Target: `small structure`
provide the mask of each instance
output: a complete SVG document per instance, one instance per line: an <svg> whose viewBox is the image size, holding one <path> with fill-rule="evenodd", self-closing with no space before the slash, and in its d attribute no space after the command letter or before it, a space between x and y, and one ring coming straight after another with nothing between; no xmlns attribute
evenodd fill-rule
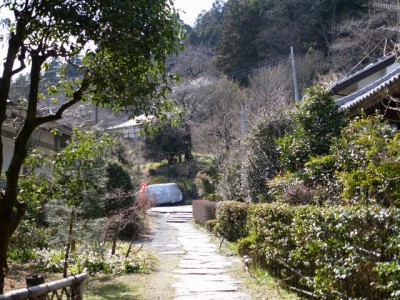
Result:
<svg viewBox="0 0 400 300"><path fill-rule="evenodd" d="M143 127L146 123L146 122L150 123L154 121L156 118L155 116L151 116L141 115L118 125L111 127L110 127L105 130L110 133L114 132L121 133L124 139L132 139L136 138L140 136L143 129Z"/></svg>
<svg viewBox="0 0 400 300"><path fill-rule="evenodd" d="M341 81L331 88L331 93L339 106L346 111L349 116L356 116L362 109L367 115L372 114L378 111L390 122L397 125L400 129L400 64L396 54L391 54L370 65L346 78Z"/></svg>
<svg viewBox="0 0 400 300"><path fill-rule="evenodd" d="M56 122L50 122L36 129L33 133L28 143L28 147L31 149L36 148L46 154L48 154L53 151L57 152L64 148L70 140L73 133L72 129L69 127ZM14 149L14 142L20 130L23 120L23 111L24 109L10 102L8 102L9 107L7 118L1 129L1 135L3 143L3 161L2 170L6 171L11 161Z"/></svg>

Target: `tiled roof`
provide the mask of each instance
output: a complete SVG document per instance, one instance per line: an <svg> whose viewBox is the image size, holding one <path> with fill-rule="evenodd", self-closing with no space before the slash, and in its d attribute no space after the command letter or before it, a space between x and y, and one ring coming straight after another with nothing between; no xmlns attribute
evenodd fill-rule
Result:
<svg viewBox="0 0 400 300"><path fill-rule="evenodd" d="M396 60L396 55L392 54L381 59L376 62L371 64L359 71L347 77L339 82L334 86L331 89L331 93L334 95L340 93L340 91L353 84L369 76L374 73L378 72L378 71L387 67L388 66L393 64Z"/></svg>
<svg viewBox="0 0 400 300"><path fill-rule="evenodd" d="M400 80L400 67L384 76L363 88L349 95L344 97L337 100L336 103L338 105L343 109L350 109L353 107L383 91L387 88L395 83Z"/></svg>

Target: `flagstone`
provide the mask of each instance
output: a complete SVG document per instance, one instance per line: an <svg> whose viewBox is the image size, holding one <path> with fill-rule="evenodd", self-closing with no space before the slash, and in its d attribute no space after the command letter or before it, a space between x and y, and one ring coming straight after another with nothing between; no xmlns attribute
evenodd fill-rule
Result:
<svg viewBox="0 0 400 300"><path fill-rule="evenodd" d="M227 260L225 256L219 253L219 247L211 241L213 235L198 230L190 221L192 218L192 212L190 207L166 207L162 208L154 208L153 212L164 214L167 225L173 227L176 232L176 237L177 243L165 243L165 245L155 245L166 250L158 253L165 255L181 255L181 260L176 269L171 273L176 282L172 285L176 293L174 300L251 300L252 298L248 295L239 291L241 282L232 278L229 274L228 269L232 264L232 259ZM174 248L171 251L164 248Z"/></svg>

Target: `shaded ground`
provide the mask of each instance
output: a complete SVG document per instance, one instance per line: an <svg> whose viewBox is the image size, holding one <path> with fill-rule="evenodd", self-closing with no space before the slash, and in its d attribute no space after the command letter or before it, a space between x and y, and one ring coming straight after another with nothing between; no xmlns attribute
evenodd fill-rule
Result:
<svg viewBox="0 0 400 300"><path fill-rule="evenodd" d="M212 241L211 236L192 222L191 206L153 208L149 213L152 224L152 233L148 238L142 241L144 250L152 252L158 261L155 267L147 274L136 274L120 276L106 275L97 275L91 278L86 288L85 299L92 300L106 300L110 299L121 300L197 300L214 300L231 299L235 300L266 299L297 299L297 297L278 288L274 280L267 275L263 276L251 277L238 257L234 255L234 251L224 248L222 256L218 241ZM14 268L8 279L8 286L14 289L25 287L25 276L30 272L23 269ZM52 279L48 278L47 282Z"/></svg>

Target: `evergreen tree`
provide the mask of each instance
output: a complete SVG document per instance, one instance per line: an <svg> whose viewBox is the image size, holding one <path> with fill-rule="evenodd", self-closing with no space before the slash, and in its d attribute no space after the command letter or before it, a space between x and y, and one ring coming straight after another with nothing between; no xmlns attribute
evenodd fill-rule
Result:
<svg viewBox="0 0 400 300"><path fill-rule="evenodd" d="M227 75L243 84L247 84L247 75L242 76L240 74L244 69L254 67L259 61L257 48L254 43L258 34L261 22L261 18L263 11L262 1L240 0L228 0L225 10L223 27L221 31L221 37L218 45L216 51L217 56L216 63L217 68Z"/></svg>
<svg viewBox="0 0 400 300"><path fill-rule="evenodd" d="M197 17L195 26L189 36L189 40L192 45L209 47L210 48L215 48L217 45L219 40L224 19L224 15L225 5L222 0L216 0L213 4L211 9L207 11L203 12Z"/></svg>

